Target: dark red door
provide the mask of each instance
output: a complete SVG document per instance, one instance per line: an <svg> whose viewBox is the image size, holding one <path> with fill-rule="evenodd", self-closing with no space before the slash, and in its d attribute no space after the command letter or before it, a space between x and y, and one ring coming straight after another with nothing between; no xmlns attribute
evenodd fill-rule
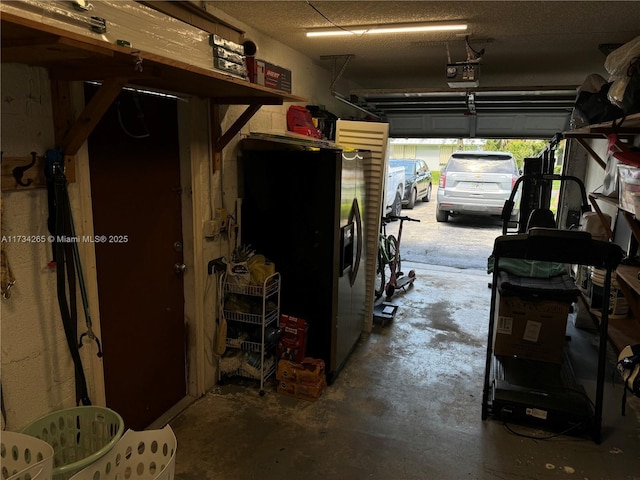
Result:
<svg viewBox="0 0 640 480"><path fill-rule="evenodd" d="M180 175L176 100L143 94L123 91L91 135L88 142L90 163L94 226L96 235L101 235L104 242L95 244L107 406L121 414L127 427L137 429L146 427L184 397L186 392L186 374L183 276L179 269L183 262Z"/></svg>

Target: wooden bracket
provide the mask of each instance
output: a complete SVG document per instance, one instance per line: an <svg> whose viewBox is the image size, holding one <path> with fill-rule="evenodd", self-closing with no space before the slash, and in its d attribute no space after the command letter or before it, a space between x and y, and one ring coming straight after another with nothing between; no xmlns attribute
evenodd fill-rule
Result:
<svg viewBox="0 0 640 480"><path fill-rule="evenodd" d="M602 225L606 232L608 241L612 241L614 235L609 222L608 222L596 200L598 200L596 196L590 193L589 199Z"/></svg>
<svg viewBox="0 0 640 480"><path fill-rule="evenodd" d="M213 144L213 172L218 171L221 167L221 151L227 146L231 140L254 115L258 112L263 103L255 103L249 104L245 110L228 129L225 133L220 134L218 115L218 109L216 104L212 102L210 110L211 114L211 135L215 140Z"/></svg>
<svg viewBox="0 0 640 480"><path fill-rule="evenodd" d="M127 80L123 78L112 78L106 79L94 96L91 99L72 127L66 134L61 145L61 149L64 155L76 155L78 151L109 107L117 97Z"/></svg>
<svg viewBox="0 0 640 480"><path fill-rule="evenodd" d="M585 140L584 138L576 138L576 139L581 146L587 151L598 164L601 168L606 169L606 163L591 147Z"/></svg>

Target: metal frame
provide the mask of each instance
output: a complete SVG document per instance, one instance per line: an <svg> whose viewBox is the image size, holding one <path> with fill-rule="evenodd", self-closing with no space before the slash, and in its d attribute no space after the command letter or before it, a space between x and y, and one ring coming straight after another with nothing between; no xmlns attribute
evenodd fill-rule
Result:
<svg viewBox="0 0 640 480"><path fill-rule="evenodd" d="M621 247L611 243L592 239L588 232L539 228L531 230L528 234L504 235L496 238L493 251L495 266L493 273L491 302L482 404L482 419L486 420L492 412L489 397L492 379L493 339L499 269L497 267L500 258L517 258L594 266L605 269L602 315L600 326L600 338L598 358L597 380L594 407L593 436L595 443L600 443L607 345L608 341L609 295L612 274L624 256Z"/></svg>

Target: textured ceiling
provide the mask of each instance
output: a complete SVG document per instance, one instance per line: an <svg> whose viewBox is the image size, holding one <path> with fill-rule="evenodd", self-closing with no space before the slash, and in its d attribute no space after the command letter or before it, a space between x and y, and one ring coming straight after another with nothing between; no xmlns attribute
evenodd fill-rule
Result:
<svg viewBox="0 0 640 480"><path fill-rule="evenodd" d="M206 2L212 11L238 20L304 54L343 79L352 81L357 86L346 92L338 82L337 92L361 108L390 123L390 131L396 136L488 136L545 138L568 127L577 88L589 74L597 73L608 79L609 75L604 67L606 46L621 45L640 35L640 1L348 1L291 0L287 1L222 1ZM443 33L428 33L312 38L305 37L306 29L414 22L453 22L468 23L467 34ZM450 88L446 75L446 63L467 62L468 46L475 51L484 50L479 66L479 86L471 88ZM352 55L343 71L342 55Z"/></svg>
<svg viewBox="0 0 640 480"><path fill-rule="evenodd" d="M514 87L577 86L590 73L607 74L603 67L606 56L597 49L600 44L624 43L640 35L640 1L626 2L604 1L395 1L319 1L292 0L288 1L223 1L207 2L215 8L268 35L331 68L331 60L321 60L323 56L354 54L343 74L366 90L424 91L446 89L445 66L447 62L447 44L452 62L466 61L467 56L464 38L452 33L426 33L307 39L305 33L307 28L332 27L332 23L343 27L384 23L462 21L467 22L470 45L476 50L486 49L481 64L481 88L497 89Z"/></svg>

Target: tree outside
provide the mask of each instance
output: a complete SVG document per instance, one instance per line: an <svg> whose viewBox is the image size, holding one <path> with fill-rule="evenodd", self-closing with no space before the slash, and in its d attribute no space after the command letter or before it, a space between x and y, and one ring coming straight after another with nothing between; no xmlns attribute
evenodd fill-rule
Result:
<svg viewBox="0 0 640 480"><path fill-rule="evenodd" d="M511 153L516 160L518 167L523 168L525 158L530 158L538 156L544 149L547 146L548 142L544 140L510 139L488 139L484 145L484 149L490 151L502 151Z"/></svg>

